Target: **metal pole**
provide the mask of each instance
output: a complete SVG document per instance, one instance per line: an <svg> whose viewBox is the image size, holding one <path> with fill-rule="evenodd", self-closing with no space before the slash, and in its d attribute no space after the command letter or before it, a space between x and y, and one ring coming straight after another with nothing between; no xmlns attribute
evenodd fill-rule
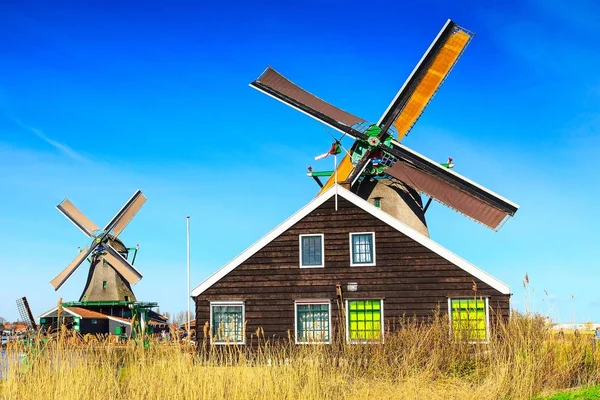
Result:
<svg viewBox="0 0 600 400"><path fill-rule="evenodd" d="M186 323L187 333L187 338L189 342L190 338L190 298L189 300L190 294L190 216L186 216L187 228L187 291L186 295L187 307Z"/></svg>
<svg viewBox="0 0 600 400"><path fill-rule="evenodd" d="M335 195L335 211L338 211L338 193L337 170L337 154L334 153L334 175Z"/></svg>

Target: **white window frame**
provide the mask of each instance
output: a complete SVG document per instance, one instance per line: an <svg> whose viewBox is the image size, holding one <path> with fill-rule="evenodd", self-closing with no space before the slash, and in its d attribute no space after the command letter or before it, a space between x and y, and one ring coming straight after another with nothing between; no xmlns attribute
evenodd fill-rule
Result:
<svg viewBox="0 0 600 400"><path fill-rule="evenodd" d="M346 341L349 344L375 344L384 343L384 323L384 299L378 298L359 298L355 299L345 299L345 319ZM352 341L350 338L349 312L349 302L352 301L376 301L374 300L380 301L381 313L381 336L380 340L366 341L367 342L358 340Z"/></svg>
<svg viewBox="0 0 600 400"><path fill-rule="evenodd" d="M324 234L300 234L299 237L299 262L300 268L324 268L325 258L325 251ZM302 263L302 237L314 237L319 236L321 240L321 265L308 265L304 266Z"/></svg>
<svg viewBox="0 0 600 400"><path fill-rule="evenodd" d="M245 345L246 341L245 320L245 305L244 301L214 301L210 303L210 324L209 328L211 344L218 345ZM212 333L213 333L213 306L242 306L242 342L226 341L220 341L214 340Z"/></svg>
<svg viewBox="0 0 600 400"><path fill-rule="evenodd" d="M485 314L486 332L486 336L485 340L471 340L467 343L476 344L488 344L490 336L490 327L489 304L489 297L477 296L477 298L483 298L485 301ZM454 296L452 297L448 297L448 308L449 326L449 330L450 338L453 339L453 331L452 310L451 306L453 298L455 300L470 299L475 297L465 296Z"/></svg>
<svg viewBox="0 0 600 400"><path fill-rule="evenodd" d="M376 265L376 247L375 232L349 232L350 264L351 267L374 266ZM364 235L367 234L372 234L373 258L371 263L354 263L353 260L354 259L353 254L353 243L352 239L353 235Z"/></svg>
<svg viewBox="0 0 600 400"><path fill-rule="evenodd" d="M332 331L331 318L331 301L328 299L310 299L304 300L295 300L294 305L294 330L295 344L330 344L331 342ZM307 341L303 342L298 340L298 324L297 315L298 317L297 308L298 305L328 305L328 340L320 342L312 341Z"/></svg>

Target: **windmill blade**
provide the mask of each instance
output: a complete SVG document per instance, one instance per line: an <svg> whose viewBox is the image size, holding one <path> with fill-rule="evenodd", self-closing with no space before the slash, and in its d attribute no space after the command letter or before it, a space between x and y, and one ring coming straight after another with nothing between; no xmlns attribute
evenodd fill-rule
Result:
<svg viewBox="0 0 600 400"><path fill-rule="evenodd" d="M342 160L337 167L337 182L344 182L348 177L354 169L354 166L351 159L350 155L346 154L342 159ZM334 185L335 181L335 170L333 175L332 174L324 185L320 190L318 194L319 195L323 193L328 189Z"/></svg>
<svg viewBox="0 0 600 400"><path fill-rule="evenodd" d="M55 207L66 217L79 229L89 237L93 236L95 231L96 231L100 228L88 218L79 210L66 198Z"/></svg>
<svg viewBox="0 0 600 400"><path fill-rule="evenodd" d="M117 237L140 209L146 201L146 198L139 189L134 194L122 208L104 228L104 233L107 234L113 229L113 236Z"/></svg>
<svg viewBox="0 0 600 400"><path fill-rule="evenodd" d="M108 243L107 243L105 247L106 253L104 256L105 261L106 261L120 274L131 284L135 284L143 277L142 274Z"/></svg>
<svg viewBox="0 0 600 400"><path fill-rule="evenodd" d="M352 127L357 124L364 123L364 120L332 105L311 94L284 77L276 71L270 67L267 68L250 86L294 108L327 125L343 133L355 138L355 133Z"/></svg>
<svg viewBox="0 0 600 400"><path fill-rule="evenodd" d="M83 251L80 251L76 258L61 272L50 282L56 291L65 283L74 272L92 252L95 246L91 246L93 247L87 248Z"/></svg>
<svg viewBox="0 0 600 400"><path fill-rule="evenodd" d="M519 206L488 189L474 182L404 146L393 141L393 149L389 149L390 153L398 157L398 161L384 171L395 178L465 215L497 231L505 219L515 214Z"/></svg>
<svg viewBox="0 0 600 400"><path fill-rule="evenodd" d="M399 141L408 133L438 89L446 78L473 36L473 34L460 27L450 20L448 20L430 46L379 120L378 125L386 132L392 125L396 128Z"/></svg>

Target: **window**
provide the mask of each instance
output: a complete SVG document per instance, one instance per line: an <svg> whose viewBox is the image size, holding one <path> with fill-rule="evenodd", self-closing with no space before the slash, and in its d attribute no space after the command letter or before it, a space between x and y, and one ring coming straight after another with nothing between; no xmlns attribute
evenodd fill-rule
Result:
<svg viewBox="0 0 600 400"><path fill-rule="evenodd" d="M488 298L471 298L449 299L451 327L454 337L458 339L465 339L471 341L486 341L488 337L489 318L488 311Z"/></svg>
<svg viewBox="0 0 600 400"><path fill-rule="evenodd" d="M243 302L213 302L210 309L211 333L213 343L220 344L245 344L244 323L244 306Z"/></svg>
<svg viewBox="0 0 600 400"><path fill-rule="evenodd" d="M382 300L347 300L346 309L347 307L347 338L350 343L363 343L371 341L380 341L383 337L383 304Z"/></svg>
<svg viewBox="0 0 600 400"><path fill-rule="evenodd" d="M295 339L297 344L318 343L330 343L330 330L331 324L330 305L330 301L296 301L295 306L296 334Z"/></svg>
<svg viewBox="0 0 600 400"><path fill-rule="evenodd" d="M103 281L103 289L106 289L107 287L107 281Z"/></svg>
<svg viewBox="0 0 600 400"><path fill-rule="evenodd" d="M367 233L350 233L350 239L351 261L351 266L370 266L375 265L375 242L374 233L369 232Z"/></svg>
<svg viewBox="0 0 600 400"><path fill-rule="evenodd" d="M308 268L313 267L324 267L324 252L323 250L324 234L314 234L312 235L300 235L300 267Z"/></svg>
<svg viewBox="0 0 600 400"><path fill-rule="evenodd" d="M380 197L376 197L375 199L374 197L374 206L378 208L381 208L381 199Z"/></svg>

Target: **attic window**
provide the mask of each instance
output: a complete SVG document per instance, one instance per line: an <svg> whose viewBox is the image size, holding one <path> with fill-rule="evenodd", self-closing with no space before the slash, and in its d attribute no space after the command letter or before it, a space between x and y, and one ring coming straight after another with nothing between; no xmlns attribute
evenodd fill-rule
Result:
<svg viewBox="0 0 600 400"><path fill-rule="evenodd" d="M375 199L374 197L374 206L378 208L381 208L381 199L380 197L376 197Z"/></svg>
<svg viewBox="0 0 600 400"><path fill-rule="evenodd" d="M373 232L364 232L362 233L350 233L351 266L371 266L375 265L375 238Z"/></svg>
<svg viewBox="0 0 600 400"><path fill-rule="evenodd" d="M324 267L324 234L313 234L311 235L300 235L300 267L305 268Z"/></svg>
<svg viewBox="0 0 600 400"><path fill-rule="evenodd" d="M107 287L107 281L103 281L103 289L106 289Z"/></svg>

